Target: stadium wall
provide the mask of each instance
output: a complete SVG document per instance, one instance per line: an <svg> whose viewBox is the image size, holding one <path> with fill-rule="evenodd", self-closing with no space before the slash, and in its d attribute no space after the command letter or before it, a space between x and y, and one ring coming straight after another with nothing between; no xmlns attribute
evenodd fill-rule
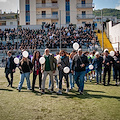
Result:
<svg viewBox="0 0 120 120"><path fill-rule="evenodd" d="M120 50L119 46L120 48L119 43L120 45L120 23L113 26L112 25L112 21L111 21L107 23L107 31L106 29L107 35L108 37L113 46L114 50Z"/></svg>

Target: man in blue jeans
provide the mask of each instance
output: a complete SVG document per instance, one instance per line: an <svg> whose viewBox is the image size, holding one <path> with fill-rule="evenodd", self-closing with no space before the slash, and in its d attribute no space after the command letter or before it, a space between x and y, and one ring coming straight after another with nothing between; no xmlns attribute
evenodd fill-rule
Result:
<svg viewBox="0 0 120 120"><path fill-rule="evenodd" d="M78 49L78 53L73 57L72 67L72 71L70 72L74 73L75 70L75 81L79 89L80 94L83 95L84 85L84 79L86 71L86 67L89 63L87 56L86 57L83 53L82 55L82 49Z"/></svg>
<svg viewBox="0 0 120 120"><path fill-rule="evenodd" d="M97 83L95 84L99 84L99 81L101 84L101 78L102 74L101 76L102 70L103 57L101 56L100 56L99 52L96 52L95 54L95 58L93 59L93 63L92 63L94 66L96 74L96 79Z"/></svg>

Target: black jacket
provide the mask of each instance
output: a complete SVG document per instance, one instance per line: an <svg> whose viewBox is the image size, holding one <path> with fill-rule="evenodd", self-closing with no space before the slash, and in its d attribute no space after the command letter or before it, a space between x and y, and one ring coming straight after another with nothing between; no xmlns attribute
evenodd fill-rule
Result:
<svg viewBox="0 0 120 120"><path fill-rule="evenodd" d="M115 69L120 69L120 54L119 56L115 56L114 59L114 64L113 65ZM119 63L116 62L119 61Z"/></svg>
<svg viewBox="0 0 120 120"><path fill-rule="evenodd" d="M25 62L22 64L21 65L21 61L19 65L22 69L21 68L20 73L25 73L30 72L31 69L32 71L33 66L31 62L29 60L29 65L27 65L27 62Z"/></svg>
<svg viewBox="0 0 120 120"><path fill-rule="evenodd" d="M37 60L35 60L33 64L33 68L34 66L33 70L34 74L36 72L35 69L35 62L37 62ZM38 63L39 63L38 65L38 69L41 70L41 65L39 61L38 59Z"/></svg>
<svg viewBox="0 0 120 120"><path fill-rule="evenodd" d="M108 56L104 56L103 59L104 62L105 60L104 67L104 68L109 69L111 69L111 65L112 65L114 61L113 56L112 58L109 54ZM109 63L109 66L106 64ZM111 62L112 62L112 63L111 64Z"/></svg>
<svg viewBox="0 0 120 120"><path fill-rule="evenodd" d="M83 53L80 57L77 53L73 58L72 67L72 69L73 71L75 66L75 71L78 72L85 71L86 70L86 66L90 65L89 64L89 62L87 56L86 57ZM82 64L86 64L85 65L84 67L79 66Z"/></svg>
<svg viewBox="0 0 120 120"><path fill-rule="evenodd" d="M9 61L6 61L5 70L6 73L6 69L10 69L10 71L11 71L16 68L16 64L14 63L14 59L11 55L10 60L10 68L7 68L8 62Z"/></svg>
<svg viewBox="0 0 120 120"><path fill-rule="evenodd" d="M94 58L92 63L94 66L96 70L102 70L103 57L100 56L99 58Z"/></svg>
<svg viewBox="0 0 120 120"><path fill-rule="evenodd" d="M62 70L66 67L70 67L69 58L70 57L65 56L64 58L60 60L61 61L57 63L62 65L58 67L58 70Z"/></svg>

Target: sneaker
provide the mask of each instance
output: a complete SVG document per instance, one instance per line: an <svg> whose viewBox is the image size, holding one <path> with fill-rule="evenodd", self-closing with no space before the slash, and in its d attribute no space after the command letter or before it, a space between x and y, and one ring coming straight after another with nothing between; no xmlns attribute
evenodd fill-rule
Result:
<svg viewBox="0 0 120 120"><path fill-rule="evenodd" d="M72 90L73 88L71 86L69 90Z"/></svg>
<svg viewBox="0 0 120 120"><path fill-rule="evenodd" d="M54 91L53 87L50 92L53 93Z"/></svg>
<svg viewBox="0 0 120 120"><path fill-rule="evenodd" d="M41 93L44 94L45 94L45 90L42 90Z"/></svg>
<svg viewBox="0 0 120 120"><path fill-rule="evenodd" d="M115 86L119 85L117 84L116 82Z"/></svg>
<svg viewBox="0 0 120 120"><path fill-rule="evenodd" d="M90 80L92 80L92 77L90 77Z"/></svg>
<svg viewBox="0 0 120 120"><path fill-rule="evenodd" d="M85 82L87 82L87 77L85 75Z"/></svg>
<svg viewBox="0 0 120 120"><path fill-rule="evenodd" d="M118 82L118 84L119 86L120 82Z"/></svg>
<svg viewBox="0 0 120 120"><path fill-rule="evenodd" d="M57 93L58 95L62 95L62 91L60 89Z"/></svg>
<svg viewBox="0 0 120 120"><path fill-rule="evenodd" d="M27 88L27 90L33 90L31 88Z"/></svg>
<svg viewBox="0 0 120 120"><path fill-rule="evenodd" d="M80 91L80 95L84 95L83 92Z"/></svg>
<svg viewBox="0 0 120 120"><path fill-rule="evenodd" d="M51 90L50 86L48 89L49 90Z"/></svg>
<svg viewBox="0 0 120 120"><path fill-rule="evenodd" d="M67 94L69 92L69 88L67 88L66 90Z"/></svg>
<svg viewBox="0 0 120 120"><path fill-rule="evenodd" d="M95 83L95 85L98 85L100 83Z"/></svg>
<svg viewBox="0 0 120 120"><path fill-rule="evenodd" d="M19 93L21 90L18 90Z"/></svg>
<svg viewBox="0 0 120 120"><path fill-rule="evenodd" d="M6 86L9 87L11 85L9 84Z"/></svg>

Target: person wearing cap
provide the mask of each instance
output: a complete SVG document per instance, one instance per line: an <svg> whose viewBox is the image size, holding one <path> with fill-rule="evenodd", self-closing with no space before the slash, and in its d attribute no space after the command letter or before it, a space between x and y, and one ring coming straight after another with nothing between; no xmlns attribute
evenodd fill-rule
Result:
<svg viewBox="0 0 120 120"><path fill-rule="evenodd" d="M93 60L92 64L94 65L96 76L96 81L97 83L95 84L99 84L99 81L101 84L101 78L102 74L101 76L102 70L103 57L101 56L100 56L99 52L96 52L95 54L95 58Z"/></svg>
<svg viewBox="0 0 120 120"><path fill-rule="evenodd" d="M107 85L111 84L110 83L111 71L111 65L113 64L113 60L114 60L109 54L108 50L107 50L105 51L104 52L103 62L104 66L103 81L103 84L105 87L106 83L106 74L108 71L108 81Z"/></svg>
<svg viewBox="0 0 120 120"><path fill-rule="evenodd" d="M82 49L78 49L78 53L73 57L72 68L71 72L74 73L75 70L75 81L79 89L80 94L82 95L83 94L84 86L84 79L86 71L86 67L89 63L87 56L86 57L83 53L82 55Z"/></svg>

